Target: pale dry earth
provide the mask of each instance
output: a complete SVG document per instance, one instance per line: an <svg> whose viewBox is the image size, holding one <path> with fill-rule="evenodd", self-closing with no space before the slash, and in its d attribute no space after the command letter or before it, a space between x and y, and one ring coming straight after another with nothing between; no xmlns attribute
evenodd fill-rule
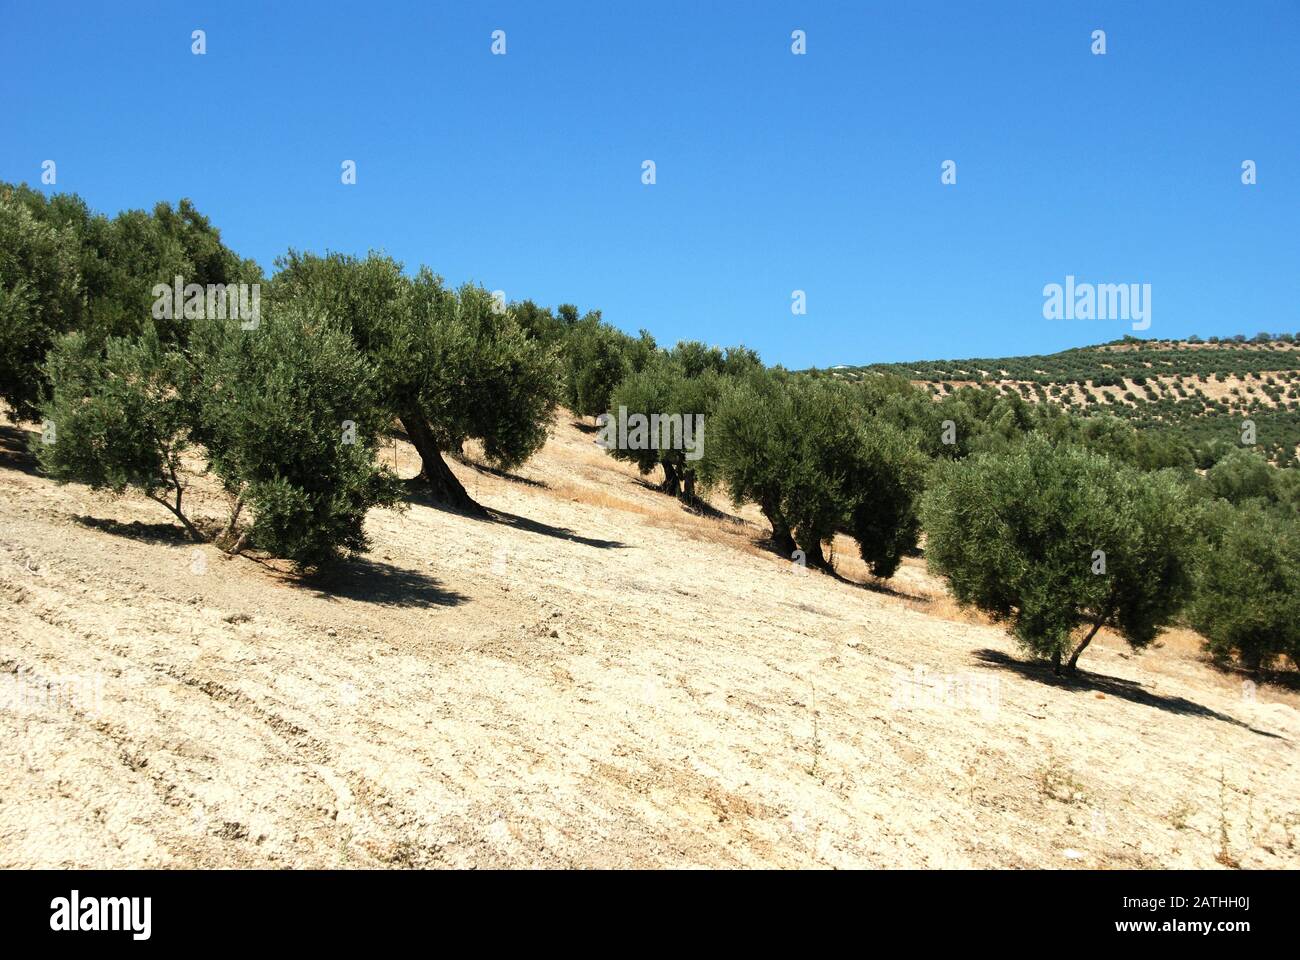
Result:
<svg viewBox="0 0 1300 960"><path fill-rule="evenodd" d="M762 548L763 527L750 511L693 516L609 458L565 415L545 451L512 479L455 464L473 494L497 512L492 523L420 506L371 514L372 553L319 581L183 541L161 507L137 495L116 499L38 477L14 425L0 424L0 801L0 866L9 867L1135 867L1300 866L1299 699L1277 686L1248 687L1202 662L1194 636L1179 631L1140 656L1110 638L1085 653L1083 681L1063 684L1022 658L1001 629L958 611L916 559L887 585L870 585L848 542L836 545L841 578L805 572ZM217 520L223 506L209 480L198 481L197 514ZM404 476L416 472L410 449L397 443L391 452Z"/></svg>

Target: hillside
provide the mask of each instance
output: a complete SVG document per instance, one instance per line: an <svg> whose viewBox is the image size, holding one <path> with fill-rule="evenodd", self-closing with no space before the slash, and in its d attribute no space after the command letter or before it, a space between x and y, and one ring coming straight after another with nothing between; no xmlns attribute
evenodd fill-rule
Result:
<svg viewBox="0 0 1300 960"><path fill-rule="evenodd" d="M370 513L371 552L321 579L299 579L280 566L185 543L159 506L135 495L115 500L38 477L24 448L26 428L0 424L0 673L10 708L0 712L10 771L0 786L0 866L493 866L1300 867L1300 695L1270 686L1252 688L1204 663L1195 636L1174 630L1140 656L1104 633L1072 683L1022 659L1004 631L960 612L915 558L887 586L869 582L849 542L836 549L838 576L804 572L762 549L757 514L690 514L594 446L588 431L561 415L544 450L513 478L456 463L453 471L494 515L483 521L421 505ZM1182 366L1212 351L1099 349L1079 352L1079 370L1133 372L1169 359L1168 374L1213 389ZM1294 349L1214 351L1265 371L1294 371ZM223 506L210 479L191 507L198 517L219 521ZM389 455L404 476L417 470L415 451L398 440ZM1030 384L1034 370L1001 365L996 374ZM943 368L948 377L987 378L996 371Z"/></svg>
<svg viewBox="0 0 1300 960"><path fill-rule="evenodd" d="M1053 402L1083 414L1109 413L1129 420L1142 429L1178 432L1195 446L1218 440L1236 444L1244 418L1254 421L1260 448L1279 464L1291 463L1300 451L1300 346L1286 334L1287 339L1202 341L1126 340L1046 355L833 367L824 373L851 381L880 372L902 376L939 395L967 386L1018 394L1031 402Z"/></svg>

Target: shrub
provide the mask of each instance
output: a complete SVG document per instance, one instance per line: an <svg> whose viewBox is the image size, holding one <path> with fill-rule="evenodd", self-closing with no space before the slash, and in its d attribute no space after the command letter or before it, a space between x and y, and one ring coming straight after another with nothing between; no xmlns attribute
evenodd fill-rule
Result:
<svg viewBox="0 0 1300 960"><path fill-rule="evenodd" d="M1274 498L1274 482L1276 471L1261 455L1239 446L1230 448L1206 473L1206 482L1209 490L1214 497L1227 500L1235 505L1251 499L1261 499L1270 500Z"/></svg>

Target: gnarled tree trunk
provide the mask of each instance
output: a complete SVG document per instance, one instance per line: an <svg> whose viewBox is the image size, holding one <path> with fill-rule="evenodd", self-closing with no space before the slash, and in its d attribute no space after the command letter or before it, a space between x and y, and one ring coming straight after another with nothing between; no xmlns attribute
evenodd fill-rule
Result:
<svg viewBox="0 0 1300 960"><path fill-rule="evenodd" d="M688 505L696 503L697 499L695 488L696 479L694 471L686 468L682 473L682 489L678 497Z"/></svg>
<svg viewBox="0 0 1300 960"><path fill-rule="evenodd" d="M1110 616L1107 610L1094 624L1089 632L1076 647L1069 658L1065 671L1071 675L1077 674L1077 663L1081 654L1090 643L1105 621Z"/></svg>
<svg viewBox="0 0 1300 960"><path fill-rule="evenodd" d="M766 499L760 503L760 510L771 525L772 531L771 541L777 551L787 558L791 557L796 548L796 544L789 527L775 501Z"/></svg>
<svg viewBox="0 0 1300 960"><path fill-rule="evenodd" d="M674 496L680 496L680 480L675 466L669 461L664 460L660 462L664 472L664 479L660 487L661 491L668 493Z"/></svg>
<svg viewBox="0 0 1300 960"><path fill-rule="evenodd" d="M825 570L831 567L823 552L821 540L814 536L805 540L800 537L799 547L804 550L806 566Z"/></svg>
<svg viewBox="0 0 1300 960"><path fill-rule="evenodd" d="M421 457L422 469L417 480L426 487L432 499L451 508L479 516L487 516L487 511L472 498L448 466L423 415L412 413L399 418L411 442Z"/></svg>

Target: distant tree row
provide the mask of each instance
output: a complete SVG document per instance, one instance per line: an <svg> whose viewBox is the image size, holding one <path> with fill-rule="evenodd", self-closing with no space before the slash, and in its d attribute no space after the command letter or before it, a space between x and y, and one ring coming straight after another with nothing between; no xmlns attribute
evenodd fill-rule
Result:
<svg viewBox="0 0 1300 960"><path fill-rule="evenodd" d="M825 548L838 533L850 536L874 575L888 578L924 533L929 567L948 581L957 599L1005 621L1027 650L1070 673L1101 627L1115 630L1137 649L1150 644L1164 626L1183 621L1201 631L1214 658L1256 669L1288 659L1300 664L1298 525L1300 521L1300 471L1276 469L1255 449L1227 443L1214 451L1206 474L1193 446L1173 432L1140 430L1116 416L1078 416L1061 407L969 386L935 397L893 374L875 374L851 381L764 368L750 352L685 343L653 352L610 393L608 417L633 413L702 414L709 436L697 461L667 442L610 451L646 472L662 469L662 489L692 504L700 490L718 487L737 505L753 502L768 521L773 549L815 567L830 567Z"/></svg>

